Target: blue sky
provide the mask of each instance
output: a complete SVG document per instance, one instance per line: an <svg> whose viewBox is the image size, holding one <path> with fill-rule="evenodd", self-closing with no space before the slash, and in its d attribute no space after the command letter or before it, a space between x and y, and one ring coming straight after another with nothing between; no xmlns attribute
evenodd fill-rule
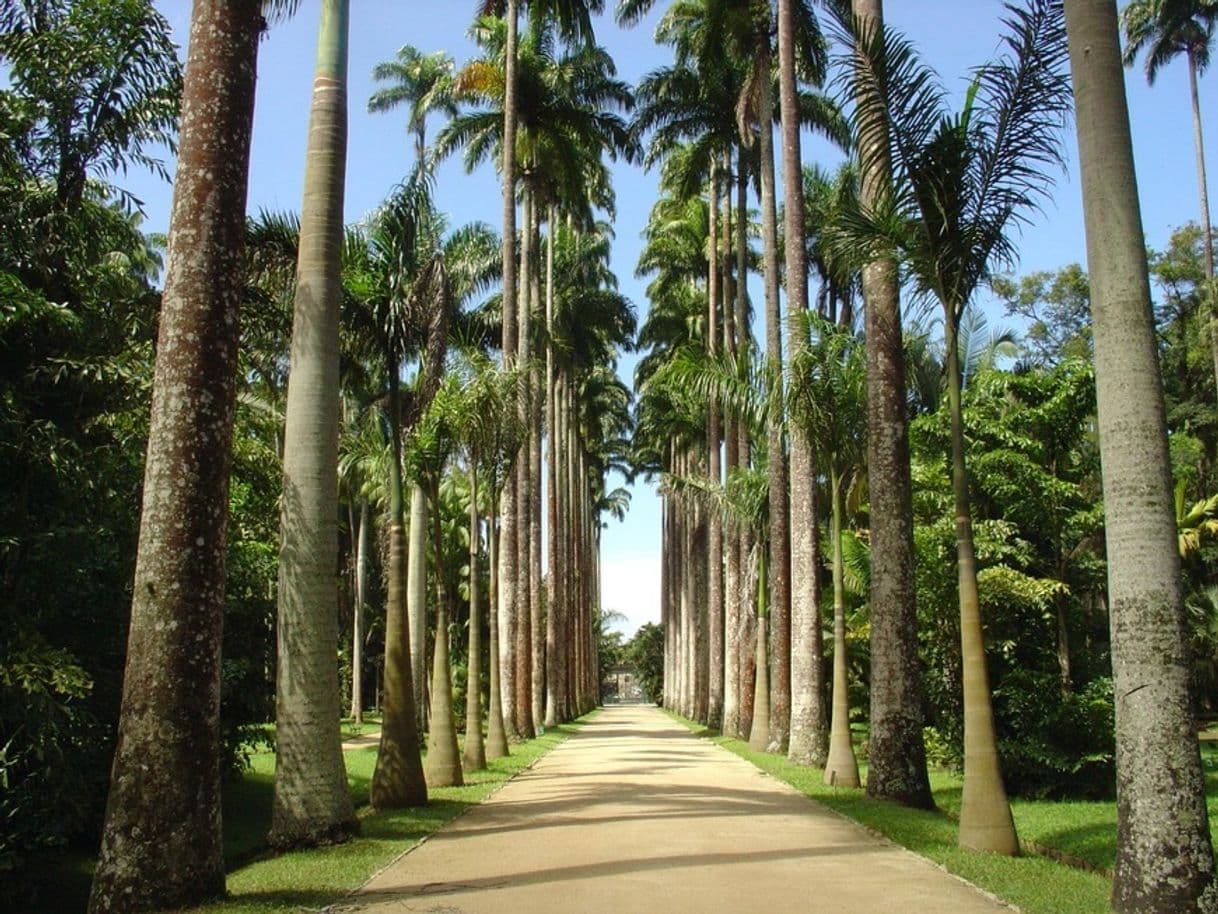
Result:
<svg viewBox="0 0 1218 914"><path fill-rule="evenodd" d="M426 52L444 49L460 63L477 53L466 34L474 14L474 0L353 0L350 54L350 122L346 202L347 220L354 221L375 207L412 166L413 143L404 129L404 115L366 113L366 101L374 87L369 73L376 63L392 58L402 44L412 44ZM303 0L294 19L274 26L261 46L248 211L299 209L317 22L317 0ZM1155 88L1148 88L1140 66L1126 73L1147 243L1161 248L1174 227L1198 218L1197 188L1185 65L1179 60L1159 73ZM911 37L948 86L963 88L969 69L995 54L1003 9L998 0L889 0L885 7L889 23ZM641 481L634 488L633 507L624 523L611 522L603 537L604 606L627 615L626 631L659 618L659 506L653 490ZM1021 233L1019 273L1085 262L1085 246L1072 131L1066 139L1069 162L1043 212ZM614 169L618 208L613 263L623 291L645 315L644 282L633 277L640 246L639 234L655 196L656 176L621 163ZM499 226L500 189L492 166L467 176L456 157L440 169L436 197L455 225L478 219ZM634 83L644 72L667 63L667 51L651 40L655 22L667 2L660 0L650 18L626 32L607 18L598 23L597 38L615 56L621 77ZM132 173L124 183L145 201L149 231L166 230L171 188L149 175ZM184 47L188 30L190 0L156 0ZM804 161L832 164L837 156L819 141L805 144ZM1201 80L1202 113L1218 111L1213 76ZM627 356L620 367L629 382L635 361ZM1211 138L1208 160L1211 173L1217 168Z"/></svg>

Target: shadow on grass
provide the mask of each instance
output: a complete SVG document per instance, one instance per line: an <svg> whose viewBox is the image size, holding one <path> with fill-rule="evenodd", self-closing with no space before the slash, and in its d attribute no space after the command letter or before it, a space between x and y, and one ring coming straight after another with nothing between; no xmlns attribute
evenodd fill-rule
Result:
<svg viewBox="0 0 1218 914"><path fill-rule="evenodd" d="M1037 852L1058 860L1068 865L1090 870L1112 878L1112 869L1115 864L1114 841L1114 827L1108 823L1060 829L1038 836L1034 842Z"/></svg>

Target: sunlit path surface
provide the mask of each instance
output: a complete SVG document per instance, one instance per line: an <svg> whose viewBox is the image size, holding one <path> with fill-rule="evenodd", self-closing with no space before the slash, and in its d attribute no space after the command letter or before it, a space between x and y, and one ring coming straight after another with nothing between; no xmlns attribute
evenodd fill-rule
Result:
<svg viewBox="0 0 1218 914"><path fill-rule="evenodd" d="M430 912L434 914L541 914L545 912L645 914L706 914L710 912L878 912L968 914L1011 910L918 857L886 843L757 770L751 764L691 734L653 707L623 706L607 709L527 772L374 878L359 894L332 909L344 912Z"/></svg>

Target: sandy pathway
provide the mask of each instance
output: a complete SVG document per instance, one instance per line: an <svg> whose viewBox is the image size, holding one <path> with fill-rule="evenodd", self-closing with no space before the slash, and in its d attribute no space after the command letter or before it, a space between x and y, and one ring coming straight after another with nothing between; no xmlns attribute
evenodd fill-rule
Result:
<svg viewBox="0 0 1218 914"><path fill-rule="evenodd" d="M607 709L525 773L373 879L362 891L332 910L365 914L546 914L683 914L819 912L934 912L938 914L990 914L1010 910L911 853L885 843L723 749L699 739L652 707L624 706Z"/></svg>

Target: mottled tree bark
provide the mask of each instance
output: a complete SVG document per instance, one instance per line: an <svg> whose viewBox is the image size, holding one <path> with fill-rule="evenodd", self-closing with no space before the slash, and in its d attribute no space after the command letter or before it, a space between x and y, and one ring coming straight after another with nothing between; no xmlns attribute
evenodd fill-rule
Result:
<svg viewBox="0 0 1218 914"><path fill-rule="evenodd" d="M502 187L502 354L504 367L509 368L516 363L518 340L517 315L516 209L515 196L517 172L516 158L517 108L517 61L519 0L505 0L506 36L504 81L504 124L501 171ZM497 609L499 620L499 663L503 721L509 737L515 736L516 641L518 554L518 522L516 473L509 469L500 502L502 521L499 540L499 600Z"/></svg>
<svg viewBox="0 0 1218 914"><path fill-rule="evenodd" d="M492 508L488 520L488 553L490 568L488 595L488 672L489 686L488 691L487 732L485 751L488 759L505 757L509 755L502 703L499 644L500 638L497 607L498 603L498 568L496 557L498 544L496 511Z"/></svg>
<svg viewBox="0 0 1218 914"><path fill-rule="evenodd" d="M761 80L759 94L760 192L766 320L766 347L770 400L767 421L767 471L769 486L769 628L771 673L769 686L770 706L770 751L787 752L791 707L791 621L790 534L788 470L784 430L783 356L781 334L776 200L773 143L773 106L769 80ZM771 41L768 27L757 43L758 68L761 73L770 73Z"/></svg>
<svg viewBox="0 0 1218 914"><path fill-rule="evenodd" d="M519 286L517 304L518 333L517 344L518 363L525 376L520 404L520 421L527 432L516 462L516 543L517 551L514 635L515 668L513 709L515 734L522 739L532 739L535 734L532 715L532 670L531 577L532 569L531 552L533 515L532 510L534 485L531 476L531 456L534 433L531 419L533 392L529 362L531 357L531 286L534 240L534 194L526 175L522 183L522 220Z"/></svg>
<svg viewBox="0 0 1218 914"><path fill-rule="evenodd" d="M722 521L717 512L710 511L707 520L707 545L706 562L707 584L707 637L708 691L706 715L706 724L717 729L722 727L724 700L724 613L723 532ZM714 358L719 348L721 284L719 232L720 178L717 157L711 165L708 236L708 294L706 346L708 356ZM707 434L708 476L716 487L723 484L721 460L721 412L713 401L709 408Z"/></svg>
<svg viewBox="0 0 1218 914"><path fill-rule="evenodd" d="M559 537L559 427L556 386L558 382L553 347L554 311L554 254L556 209L551 204L547 221L546 278L546 315L547 338L545 369L546 465L546 617L545 646L545 694L544 727L555 727L563 719L562 698L562 665L561 658L564 584L562 580L564 569L560 560Z"/></svg>
<svg viewBox="0 0 1218 914"><path fill-rule="evenodd" d="M159 329L139 540L118 734L100 850L88 909L95 914L106 914L191 905L223 893L225 883L221 843L219 706L228 498L239 309L243 288L245 210L258 36L261 24L259 4L248 0L197 0L193 9L184 87L179 154L170 222L166 278Z"/></svg>
<svg viewBox="0 0 1218 914"><path fill-rule="evenodd" d="M1065 0L1092 296L1099 431L1105 510L1117 740L1117 845L1113 899L1114 911L1147 914L1211 911L1216 907L1213 855L1206 809L1204 780L1189 699L1189 659L1184 627L1163 400L1120 55L1114 0Z"/></svg>
<svg viewBox="0 0 1218 914"><path fill-rule="evenodd" d="M529 559L529 615L532 653L531 660L531 725L536 733L543 725L545 714L546 651L547 644L542 593L542 488L543 378L539 365L535 365L529 373L530 401L529 423L531 434L529 445L529 508L530 520ZM538 253L530 267L530 308L533 315L541 312L540 258ZM536 244L540 239L540 208L535 203L529 228Z"/></svg>
<svg viewBox="0 0 1218 914"><path fill-rule="evenodd" d="M822 766L826 763L828 741L821 622L819 524L816 485L817 474L811 445L798 423L791 423L790 432L791 717L788 756L793 762ZM778 0L778 41L784 211L785 272L788 301L789 341L793 361L806 339L797 324L808 308L808 269L805 242L804 209L799 116L792 0Z"/></svg>
<svg viewBox="0 0 1218 914"><path fill-rule="evenodd" d="M477 455L471 453L469 475L470 498L469 519L469 616L467 662L467 681L465 714L466 724L462 761L465 771L483 770L486 766L485 746L482 733L482 706L481 697L482 655L479 558L480 552L480 521L478 503Z"/></svg>
<svg viewBox="0 0 1218 914"><path fill-rule="evenodd" d="M868 432L867 460L871 503L871 686L868 794L923 808L933 807L926 767L917 648L915 596L913 578L912 503L906 418L905 373L897 266L891 259L880 259L863 269L867 363ZM891 181L886 137L879 132L858 139L868 149L864 159L868 164L860 176L862 206L868 207ZM867 28L883 28L882 0L853 0L853 12Z"/></svg>
<svg viewBox="0 0 1218 914"><path fill-rule="evenodd" d="M733 736L739 733L740 683L739 645L740 637L740 588L739 535L735 525L729 524L723 527L721 550L723 558L723 667L724 671L722 733ZM720 259L722 278L720 289L722 301L722 343L724 351L734 357L737 353L735 313L732 276L732 214L730 168L730 154L724 154L727 175L724 181L723 216L720 234L722 249ZM724 475L726 479L739 464L739 433L737 420L729 413L725 418L723 433L724 443Z"/></svg>

